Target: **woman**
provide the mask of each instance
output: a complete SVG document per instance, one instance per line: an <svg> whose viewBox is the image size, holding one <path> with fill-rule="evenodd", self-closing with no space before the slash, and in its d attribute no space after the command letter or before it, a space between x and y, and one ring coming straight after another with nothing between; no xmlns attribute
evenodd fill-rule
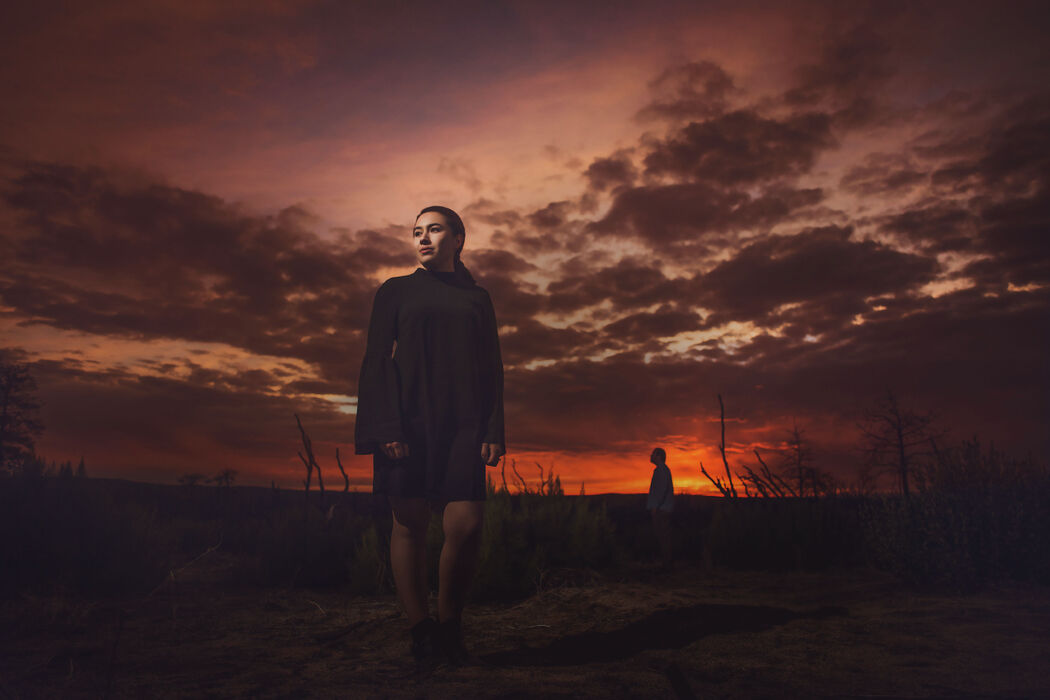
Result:
<svg viewBox="0 0 1050 700"><path fill-rule="evenodd" d="M661 570L669 570L673 567L672 554L672 519L674 492L672 474L666 463L666 453L663 448L657 447L651 453L650 460L655 466L652 476L647 501L647 507L650 511L656 536L661 552Z"/></svg>
<svg viewBox="0 0 1050 700"><path fill-rule="evenodd" d="M472 661L462 642L461 613L479 558L486 483L485 465L495 466L505 451L503 416L503 373L495 315L489 294L477 284L459 258L466 238L463 222L453 210L433 205L419 212L411 236L421 266L409 275L390 278L379 287L374 300L359 384L355 440L357 454L373 454L373 494L386 494L392 511L391 563L398 596L411 626L411 653L420 664L436 661L439 656L456 666ZM425 545L431 506L443 509L444 542L439 563L438 621L429 616Z"/></svg>

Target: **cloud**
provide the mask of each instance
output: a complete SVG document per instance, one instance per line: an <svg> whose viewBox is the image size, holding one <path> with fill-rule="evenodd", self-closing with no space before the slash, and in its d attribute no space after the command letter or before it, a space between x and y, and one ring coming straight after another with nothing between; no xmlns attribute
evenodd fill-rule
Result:
<svg viewBox="0 0 1050 700"><path fill-rule="evenodd" d="M1050 96L1029 96L1009 105L982 123L944 138L926 155L948 157L933 173L934 197L881 220L881 228L918 242L931 252L962 249L981 258L969 262L960 274L976 281L982 288L997 289L1008 285L1044 284L1050 281L1050 250L1045 233L1050 227Z"/></svg>
<svg viewBox="0 0 1050 700"><path fill-rule="evenodd" d="M470 192L477 193L482 189L482 181L477 172L475 164L468 159L458 158L442 157L439 161L437 168L437 173L466 186Z"/></svg>
<svg viewBox="0 0 1050 700"><path fill-rule="evenodd" d="M625 349L643 346L659 338L671 337L683 332L700 329L702 325L700 315L694 311L681 310L665 305L652 312L640 312L628 315L604 326L601 331L609 338L618 341Z"/></svg>
<svg viewBox="0 0 1050 700"><path fill-rule="evenodd" d="M552 327L532 319L518 319L512 329L501 331L501 351L505 365L520 366L535 360L557 359L561 360L583 354L589 349L597 336L596 332L571 327L567 328Z"/></svg>
<svg viewBox="0 0 1050 700"><path fill-rule="evenodd" d="M1042 426L1049 414L1041 391L1050 381L1040 350L1050 341L1050 329L1043 319L1050 304L1046 290L988 297L968 291L949 293L935 300L910 298L879 311L867 310L864 324L836 323L815 340L760 334L737 349L717 351L707 342L693 354L657 355L645 363L640 352L625 352L597 362L577 358L513 374L507 395L513 399L514 442L528 450L556 444L567 454L635 449L665 435L689 435L712 450L718 441L716 392L724 395L730 420L730 440L745 447L778 436L796 416L822 450L822 466L847 479L859 457L850 451L860 410L888 388L895 388L914 408L934 408L956 438L974 433L999 435L1015 450L1046 448ZM1011 409L988 411L988 401Z"/></svg>
<svg viewBox="0 0 1050 700"><path fill-rule="evenodd" d="M907 157L896 154L873 153L866 157L863 163L850 169L840 178L839 185L844 189L862 196L903 196L928 180L928 173L920 169Z"/></svg>
<svg viewBox="0 0 1050 700"><path fill-rule="evenodd" d="M676 120L713 117L725 111L728 97L736 91L732 79L720 65L708 60L687 63L667 68L648 84L654 95L653 101L640 110L635 117L641 121L656 119Z"/></svg>
<svg viewBox="0 0 1050 700"><path fill-rule="evenodd" d="M522 280L519 275L536 270L536 266L511 252L506 250L483 249L464 254L464 260L480 285L488 291L495 307L498 322L501 327L508 325L517 325L529 319L543 308L545 297L540 292L536 284Z"/></svg>
<svg viewBox="0 0 1050 700"><path fill-rule="evenodd" d="M821 107L829 111L832 121L838 126L849 128L868 124L881 113L877 92L897 71L891 63L892 52L890 42L875 24L862 22L843 32L837 22L828 26L818 60L800 66L796 72L796 84L784 93L785 103L796 108Z"/></svg>
<svg viewBox="0 0 1050 700"><path fill-rule="evenodd" d="M298 431L292 413L298 413L312 438L317 455L329 479L339 478L334 461L334 446L345 443L352 430L352 417L334 410L329 402L297 393L291 397L268 390L277 380L265 371L230 372L208 369L187 362L166 375L141 375L125 369L86 369L72 361L37 360L30 362L30 373L37 379L45 404L46 432L41 442L42 453L84 455L91 475L121 475L144 480L174 481L178 475L192 471L213 475L232 465L239 470L244 481L268 483L270 478L287 487L297 485L288 475L297 472L295 450L300 448ZM352 468L357 488L372 483L364 461L351 459L343 449L343 464Z"/></svg>
<svg viewBox="0 0 1050 700"><path fill-rule="evenodd" d="M913 207L897 213L877 217L879 231L894 235L904 243L920 245L925 251L931 254L950 251L966 251L974 246L975 217L966 207L950 202L936 201Z"/></svg>
<svg viewBox="0 0 1050 700"><path fill-rule="evenodd" d="M1001 287L1008 283L1020 285L1035 284L1050 285L1050 187L1045 187L1030 197L1022 197L991 205L980 211L978 247L988 254L988 258L970 263L963 272L982 281L986 286Z"/></svg>
<svg viewBox="0 0 1050 700"><path fill-rule="evenodd" d="M829 116L818 112L806 112L779 119L764 117L752 110L738 110L701 122L692 122L664 141L656 143L644 159L646 176L668 175L693 182L702 181L714 186L748 185L798 175L809 171L819 153L833 145Z"/></svg>
<svg viewBox="0 0 1050 700"><path fill-rule="evenodd" d="M300 358L320 365L322 373L343 389L351 369L348 360L361 345L376 281L370 276L376 265L411 264L414 260L408 246L388 232L368 230L324 240L309 227L315 223L306 212L294 206L271 216L251 216L214 196L101 170L49 163L28 163L3 191L3 200L18 226L8 243L12 255L0 276L0 299L27 322L115 337L156 338L225 343L258 354Z"/></svg>
<svg viewBox="0 0 1050 700"><path fill-rule="evenodd" d="M584 456L614 453L675 435L691 446L717 444L717 393L723 393L732 420L731 450L776 441L795 416L826 449L823 465L848 477L852 411L887 388L902 389L916 407L939 407L953 429L976 429L1038 447L1045 443L1045 363L1048 261L1048 114L1046 97L987 91L915 81L931 95L925 108L902 88L900 34L847 8L847 21L812 22L826 38L786 86L737 55L718 63L702 56L657 71L636 118L658 132L612 138L606 150L547 148L544 163L576 169L584 190L520 195L525 202L477 198L463 209L469 228L464 259L496 304L506 371L507 423L512 447ZM81 356L35 361L53 408L54 439L172 468L211 456L277 464L299 437L287 420L293 410L307 412L318 443L345 444L353 421L315 394L353 394L377 271L416 263L402 231L382 226L328 230L307 205L287 206L269 215L252 214L225 198L110 168L14 161L5 154L0 241L2 318L26 333L48 326L116 338L211 342L237 348L267 367L229 367L204 350L101 370ZM441 92L455 76L459 91L479 89L467 71L485 42L452 51L450 68L431 60L430 23L416 23L408 38L409 60L385 60L404 49L381 45L384 25L364 22L353 31L375 53L328 113L275 101L247 142L257 152L257 135L293 119L296 139L325 127L330 138L369 109L390 135L463 122L475 100L447 99L437 114L420 97ZM280 74L310 78L310 41L287 46L287 72L250 62L212 73L206 92L230 80L239 101ZM438 170L475 192L486 191L491 163L450 150ZM401 74L428 91L364 90ZM927 285L967 277L977 286L928 297ZM176 122L213 103L191 90L192 106L172 111ZM245 110L215 113L221 129L241 128ZM780 75L810 49L786 42ZM212 58L197 46L189 73L176 68L177 85ZM357 46L344 38L324 48L345 60ZM282 97L307 92L309 79L282 84ZM511 27L498 7L484 17L488 27ZM943 254L964 261L960 269L943 269L936 259ZM515 62L503 53L488 81ZM528 15L538 30L551 25L539 11ZM550 133L521 152L542 153ZM133 86L154 74L152 67L134 75ZM143 101L159 104L156 91L142 91ZM619 84L608 100L630 98ZM744 93L765 80L766 94ZM237 44L233 56L259 49Z"/></svg>
<svg viewBox="0 0 1050 700"><path fill-rule="evenodd" d="M684 289L682 282L667 278L658 266L637 258L625 257L614 264L596 269L583 268L575 274L563 276L547 285L545 309L551 312L563 314L607 302L618 312L671 302L679 297Z"/></svg>
<svg viewBox="0 0 1050 700"><path fill-rule="evenodd" d="M615 191L619 188L632 186L638 177L638 171L630 159L628 151L621 150L613 155L594 159L583 174L592 190L599 192L610 190Z"/></svg>
<svg viewBox="0 0 1050 700"><path fill-rule="evenodd" d="M526 217L527 222L532 226L539 229L555 229L565 224L569 215L573 209L572 204L568 201L552 202L541 208L533 212Z"/></svg>
<svg viewBox="0 0 1050 700"><path fill-rule="evenodd" d="M824 194L818 189L773 189L754 197L743 191L726 191L703 182L681 184L645 186L624 190L615 196L611 206L603 218L587 225L588 230L597 236L608 235L636 238L655 249L694 259L703 259L722 248L732 239L722 234L758 229L767 229L788 219L800 209L816 204L822 200Z"/></svg>
<svg viewBox="0 0 1050 700"><path fill-rule="evenodd" d="M713 312L706 323L715 326L732 321L752 321L764 325L773 325L778 321L777 307L789 304L805 304L805 316L793 320L822 326L847 324L853 315L867 308L865 297L906 293L931 280L939 268L936 261L926 257L904 253L873 241L852 241L852 229L829 226L808 229L794 235L769 235L746 245L733 257L694 279L695 301Z"/></svg>

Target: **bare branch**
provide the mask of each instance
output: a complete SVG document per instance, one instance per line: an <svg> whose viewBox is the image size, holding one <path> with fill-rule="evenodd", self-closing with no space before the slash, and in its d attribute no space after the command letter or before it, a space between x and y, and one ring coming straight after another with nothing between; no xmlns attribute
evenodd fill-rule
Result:
<svg viewBox="0 0 1050 700"><path fill-rule="evenodd" d="M732 473L728 464L725 447L725 433L724 406L721 394L717 395L720 407L720 415L721 435L720 450L728 481L728 489L733 498L737 496L733 482Z"/></svg>
<svg viewBox="0 0 1050 700"><path fill-rule="evenodd" d="M337 465L344 479L344 493L349 491L349 481L348 476L341 462L338 446L336 449L336 455Z"/></svg>
<svg viewBox="0 0 1050 700"><path fill-rule="evenodd" d="M705 469L701 460L700 465L701 473L719 490L724 497L731 497L731 494L718 478L712 477Z"/></svg>

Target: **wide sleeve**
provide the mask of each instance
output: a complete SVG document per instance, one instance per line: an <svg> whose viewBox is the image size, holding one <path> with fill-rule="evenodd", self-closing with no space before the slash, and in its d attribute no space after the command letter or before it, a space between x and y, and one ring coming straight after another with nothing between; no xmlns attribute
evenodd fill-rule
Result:
<svg viewBox="0 0 1050 700"><path fill-rule="evenodd" d="M485 323L484 356L483 361L486 378L486 414L485 432L482 442L505 445L503 396L504 386L504 376L498 334L498 326L491 298L485 291Z"/></svg>
<svg viewBox="0 0 1050 700"><path fill-rule="evenodd" d="M355 454L375 453L384 444L390 442L405 442L400 406L400 379L397 366L392 357L394 345L397 338L397 301L396 288L387 280L376 292L369 324L365 355L362 363L358 386L357 414L355 424Z"/></svg>

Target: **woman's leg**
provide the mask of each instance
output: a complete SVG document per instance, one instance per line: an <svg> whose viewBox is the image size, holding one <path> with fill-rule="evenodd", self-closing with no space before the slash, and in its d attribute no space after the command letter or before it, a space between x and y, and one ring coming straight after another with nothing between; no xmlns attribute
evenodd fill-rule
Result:
<svg viewBox="0 0 1050 700"><path fill-rule="evenodd" d="M669 566L672 560L671 523L671 513L664 511L655 508L652 513L654 528L661 552L661 559L664 566Z"/></svg>
<svg viewBox="0 0 1050 700"><path fill-rule="evenodd" d="M392 571L399 599L411 625L415 625L429 615L429 595L426 570L426 536L431 513L424 498L400 498L390 497L393 523L390 544Z"/></svg>
<svg viewBox="0 0 1050 700"><path fill-rule="evenodd" d="M440 558L438 608L440 621L460 620L466 596L474 577L480 553L484 501L450 501L445 505L443 517L444 541Z"/></svg>

